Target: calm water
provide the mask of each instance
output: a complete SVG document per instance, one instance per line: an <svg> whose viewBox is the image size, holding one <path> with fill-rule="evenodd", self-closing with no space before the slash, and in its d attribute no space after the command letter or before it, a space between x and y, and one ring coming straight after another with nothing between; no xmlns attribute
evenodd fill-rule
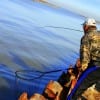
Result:
<svg viewBox="0 0 100 100"><path fill-rule="evenodd" d="M9 96L9 100L16 100L17 95L22 91L26 91L31 94L35 92L37 92L42 93L43 89L47 83L50 79L56 80L61 73L61 71L59 72L52 73L42 77L36 80L30 80L30 78L33 78L37 76L41 75L41 73L33 72L36 70L39 71L43 71L41 72L56 70L62 69L66 69L70 64L74 65L76 60L79 56L79 52L80 40L82 33L77 31L58 28L47 27L47 26L64 27L72 28L82 30L81 27L82 18L74 13L69 12L69 11L59 8L55 9L40 3L34 2L31 0L1 0L0 3L0 56L0 100L7 100L8 96ZM27 71L19 73L17 74L25 78L29 81L24 80L22 83L21 79L15 77L15 72L20 70L35 70L33 71L31 72Z"/></svg>

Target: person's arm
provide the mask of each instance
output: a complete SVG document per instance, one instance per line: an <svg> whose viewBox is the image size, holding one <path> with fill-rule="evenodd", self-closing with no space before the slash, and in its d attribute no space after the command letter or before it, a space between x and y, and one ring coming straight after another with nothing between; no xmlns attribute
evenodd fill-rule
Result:
<svg viewBox="0 0 100 100"><path fill-rule="evenodd" d="M69 95L74 87L75 87L77 80L75 76L73 75L71 76L72 80L71 78L71 84L68 94Z"/></svg>
<svg viewBox="0 0 100 100"><path fill-rule="evenodd" d="M90 49L89 38L86 34L81 40L80 49L80 60L82 68L82 70L83 72L86 68L87 70L88 65L90 61Z"/></svg>
<svg viewBox="0 0 100 100"><path fill-rule="evenodd" d="M68 87L69 87L71 83L72 80L70 78L69 82L68 82L63 86Z"/></svg>

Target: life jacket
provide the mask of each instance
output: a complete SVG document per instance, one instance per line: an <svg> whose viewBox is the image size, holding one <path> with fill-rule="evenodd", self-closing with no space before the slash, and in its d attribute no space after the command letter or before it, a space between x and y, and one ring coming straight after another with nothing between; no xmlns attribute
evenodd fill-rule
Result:
<svg viewBox="0 0 100 100"><path fill-rule="evenodd" d="M43 95L36 93L34 95L33 94L29 100L47 100Z"/></svg>
<svg viewBox="0 0 100 100"><path fill-rule="evenodd" d="M18 99L19 100L28 100L28 94L25 92L23 92Z"/></svg>
<svg viewBox="0 0 100 100"><path fill-rule="evenodd" d="M52 79L47 85L44 92L47 94L48 94L49 97L54 98L56 98L53 100L60 100L60 98L59 97L63 89L61 85L56 81L52 81Z"/></svg>

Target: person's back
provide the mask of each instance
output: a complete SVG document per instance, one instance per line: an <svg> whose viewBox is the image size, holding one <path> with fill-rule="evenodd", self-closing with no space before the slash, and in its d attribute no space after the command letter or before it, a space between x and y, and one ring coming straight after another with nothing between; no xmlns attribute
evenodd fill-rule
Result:
<svg viewBox="0 0 100 100"><path fill-rule="evenodd" d="M88 67L89 66L94 66L92 65L99 66L100 66L100 32L96 31L98 30L92 29L90 28L86 34L85 37L84 35L81 41L86 47L87 48L84 47L86 51L87 52L83 52L89 55L90 56L89 59L86 59L89 63Z"/></svg>
<svg viewBox="0 0 100 100"><path fill-rule="evenodd" d="M91 55L90 59L91 57L90 64L91 65L100 66L100 32L95 31L91 31L90 34L88 34L90 38L90 49L91 54L90 57Z"/></svg>

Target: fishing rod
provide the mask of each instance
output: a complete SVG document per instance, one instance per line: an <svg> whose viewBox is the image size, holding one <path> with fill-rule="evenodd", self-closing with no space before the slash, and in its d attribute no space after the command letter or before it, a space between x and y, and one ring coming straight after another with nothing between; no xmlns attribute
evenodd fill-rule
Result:
<svg viewBox="0 0 100 100"><path fill-rule="evenodd" d="M71 28L65 27L52 26L45 26L43 27L39 27L42 28L48 27L53 28L57 28L70 30L74 31L83 32L83 31Z"/></svg>

